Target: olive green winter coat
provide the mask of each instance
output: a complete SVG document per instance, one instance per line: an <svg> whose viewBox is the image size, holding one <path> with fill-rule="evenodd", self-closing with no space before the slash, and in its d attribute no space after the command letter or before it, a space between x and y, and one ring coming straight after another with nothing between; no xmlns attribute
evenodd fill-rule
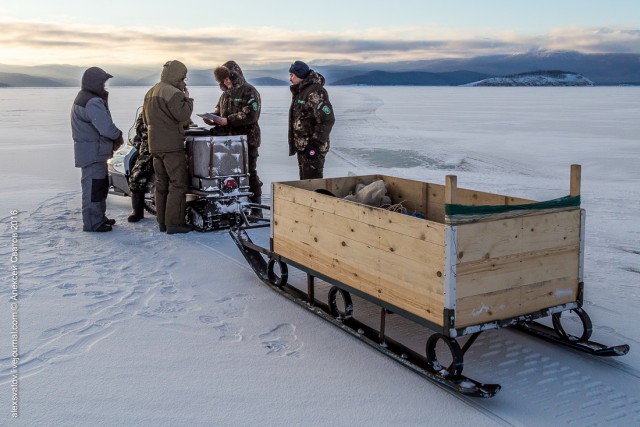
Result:
<svg viewBox="0 0 640 427"><path fill-rule="evenodd" d="M144 121L148 128L149 149L152 154L184 150L184 127L190 122L190 118L193 111L193 99L186 96L183 91L186 86L185 80L187 75L187 67L179 61L173 60L164 64L160 82L151 88L144 97L143 114Z"/></svg>

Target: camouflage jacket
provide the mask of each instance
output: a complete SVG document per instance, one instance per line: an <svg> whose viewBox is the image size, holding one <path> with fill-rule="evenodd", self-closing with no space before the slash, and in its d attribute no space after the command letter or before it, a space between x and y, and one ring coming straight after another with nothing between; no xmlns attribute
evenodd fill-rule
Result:
<svg viewBox="0 0 640 427"><path fill-rule="evenodd" d="M228 122L227 126L218 128L228 135L246 135L248 144L251 146L259 147L261 142L261 134L258 122L260 116L261 106L261 99L259 93L251 84L247 83L239 66L233 61L229 61L222 65L229 69L233 86L230 90L221 82L220 87L223 92L214 110L214 114L227 118Z"/></svg>
<svg viewBox="0 0 640 427"><path fill-rule="evenodd" d="M290 86L292 94L292 101L289 113L289 129L288 133L289 151L290 156L305 150L310 142L318 146L322 155L326 155L330 147L330 141L329 136L335 121L333 109L327 92L324 87L325 80L322 75L312 70L310 74L300 84Z"/></svg>

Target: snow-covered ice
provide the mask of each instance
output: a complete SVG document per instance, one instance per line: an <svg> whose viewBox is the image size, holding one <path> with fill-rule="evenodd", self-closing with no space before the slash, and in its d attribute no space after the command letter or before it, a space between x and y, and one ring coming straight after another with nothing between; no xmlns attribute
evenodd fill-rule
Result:
<svg viewBox="0 0 640 427"><path fill-rule="evenodd" d="M485 331L465 356L465 374L477 380L502 384L502 389L493 399L473 399L457 396L425 380L263 286L250 269L225 231L171 236L159 233L152 217L129 225L130 199L108 196L108 215L118 221L110 234L81 232L79 171L74 168L68 114L77 89L0 88L0 219L0 251L4 265L0 290L0 425L53 426L139 425L150 426L412 425L531 426L564 425L640 425L640 336L638 329L640 298L640 88L408 88L328 87L337 116L325 177L379 173L443 184L446 174L457 174L458 186L539 200L551 199L568 194L570 164L582 164L582 207L586 210L585 305L594 323L593 339L608 344L630 343L631 353L619 358L599 359L553 346L511 330ZM263 87L262 140L258 169L268 194L271 182L297 179L295 159L287 156L287 116L290 94L286 87ZM147 88L111 88L110 104L116 124L126 133ZM429 331L391 315L388 328L395 338L423 351ZM220 93L216 87L193 87L196 114L211 110ZM19 376L12 376L12 326L19 330ZM12 304L12 266L17 268L19 288L18 306ZM19 419L12 419L12 382L17 384ZM293 273L291 280L304 281L304 275ZM18 233L13 240L12 217Z"/></svg>

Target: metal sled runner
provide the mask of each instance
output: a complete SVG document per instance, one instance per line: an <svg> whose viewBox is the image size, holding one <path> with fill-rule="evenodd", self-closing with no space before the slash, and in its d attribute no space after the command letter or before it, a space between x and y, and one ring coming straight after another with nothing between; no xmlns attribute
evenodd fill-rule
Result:
<svg viewBox="0 0 640 427"><path fill-rule="evenodd" d="M230 230L232 238L260 279L275 290L431 381L467 396L492 398L500 389L500 385L480 383L463 375L464 355L484 330L515 327L534 336L597 356L621 356L629 351L629 345L608 346L590 341L591 321L582 307L583 293L584 212L580 207L580 166L573 165L569 196L543 202L457 188L456 178L448 175L445 186L379 175L273 183L270 224L251 225L247 222ZM389 314L399 315L432 330L423 355L390 338L385 331ZM364 186L383 180L394 210L370 206L344 199L359 184ZM374 328L358 320L351 294L380 306L379 327ZM307 292L288 284L288 265L307 274ZM269 248L255 244L249 236L253 229L268 226L270 230ZM326 303L316 300L316 278L331 284ZM535 320L551 316L552 327L544 326ZM467 337L462 346L458 340Z"/></svg>

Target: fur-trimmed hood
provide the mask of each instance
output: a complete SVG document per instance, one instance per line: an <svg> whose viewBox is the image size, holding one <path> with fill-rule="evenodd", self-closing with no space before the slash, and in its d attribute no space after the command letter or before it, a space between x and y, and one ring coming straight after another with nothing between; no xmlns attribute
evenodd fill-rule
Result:
<svg viewBox="0 0 640 427"><path fill-rule="evenodd" d="M233 87L232 89L235 89L244 85L246 81L244 77L243 73L239 65L235 61L232 60L225 62L222 66L218 67L214 70L214 74L215 78L219 85L222 91L230 90L225 86L223 82L225 78L230 77Z"/></svg>

